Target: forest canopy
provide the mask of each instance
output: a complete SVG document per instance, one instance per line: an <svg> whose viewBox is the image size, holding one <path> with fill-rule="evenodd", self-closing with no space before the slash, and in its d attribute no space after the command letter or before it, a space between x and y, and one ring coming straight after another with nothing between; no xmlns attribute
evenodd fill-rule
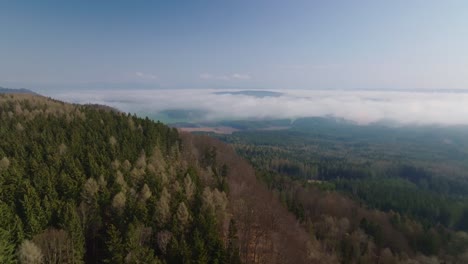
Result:
<svg viewBox="0 0 468 264"><path fill-rule="evenodd" d="M293 143L287 149L276 143L257 144L238 134L224 137L232 146L207 136L182 133L161 123L98 105L74 105L34 95L0 95L0 214L0 263L400 263L465 263L468 257L467 250L465 187L455 178L443 180L429 171L412 166L404 166L395 171L388 167L385 176L376 173L373 163L358 163L354 160L315 159L317 152L304 152ZM263 142L269 138L261 135ZM237 156L236 151L247 159Z"/></svg>

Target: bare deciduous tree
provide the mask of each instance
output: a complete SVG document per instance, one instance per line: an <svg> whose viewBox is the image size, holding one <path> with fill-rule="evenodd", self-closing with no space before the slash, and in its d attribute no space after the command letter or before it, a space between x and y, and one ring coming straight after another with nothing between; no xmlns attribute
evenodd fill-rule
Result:
<svg viewBox="0 0 468 264"><path fill-rule="evenodd" d="M123 192L119 192L119 193L115 195L112 201L112 207L116 209L121 212L124 208L126 204L126 197L124 193Z"/></svg>
<svg viewBox="0 0 468 264"><path fill-rule="evenodd" d="M115 137L113 136L112 135L109 139L109 143L113 148L117 143L117 141Z"/></svg>
<svg viewBox="0 0 468 264"><path fill-rule="evenodd" d="M8 168L10 164L10 162L8 158L7 157L3 157L0 161L0 171L3 170L9 169Z"/></svg>
<svg viewBox="0 0 468 264"><path fill-rule="evenodd" d="M40 248L33 242L29 240L24 240L21 244L18 249L18 254L19 262L22 264L42 264L44 259L44 257Z"/></svg>
<svg viewBox="0 0 468 264"><path fill-rule="evenodd" d="M187 208L184 202L181 202L178 207L176 214L176 217L182 227L185 227L188 223L190 220L190 213Z"/></svg>
<svg viewBox="0 0 468 264"><path fill-rule="evenodd" d="M69 236L67 232L63 230L52 229L48 229L40 234L36 235L33 239L34 243L40 248L44 256L44 263L75 263L73 251L73 243Z"/></svg>
<svg viewBox="0 0 468 264"><path fill-rule="evenodd" d="M93 178L89 178L85 183L82 190L81 196L84 201L89 204L91 204L99 190L99 186L95 179Z"/></svg>
<svg viewBox="0 0 468 264"><path fill-rule="evenodd" d="M191 201L195 193L196 189L196 187L189 174L187 174L184 180L184 188L186 197L188 201Z"/></svg>
<svg viewBox="0 0 468 264"><path fill-rule="evenodd" d="M146 202L146 200L148 200L152 195L152 193L150 189L146 183L145 183L142 188L140 192L139 197L142 202Z"/></svg>
<svg viewBox="0 0 468 264"><path fill-rule="evenodd" d="M164 230L157 234L157 243L160 250L165 254L166 252L167 246L172 238L172 234L170 231Z"/></svg>
<svg viewBox="0 0 468 264"><path fill-rule="evenodd" d="M164 187L161 193L160 199L158 201L156 205L155 220L161 225L162 225L166 224L170 217L170 201L171 197L169 193L166 188L167 187Z"/></svg>

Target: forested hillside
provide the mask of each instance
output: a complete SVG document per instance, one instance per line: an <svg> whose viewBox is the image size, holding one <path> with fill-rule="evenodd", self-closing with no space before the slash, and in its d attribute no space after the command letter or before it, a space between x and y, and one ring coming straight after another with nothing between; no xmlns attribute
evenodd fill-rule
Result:
<svg viewBox="0 0 468 264"><path fill-rule="evenodd" d="M333 263L337 261L333 254L327 254L268 189L256 181L255 171L228 146L212 138L182 134L160 123L101 107L74 105L32 95L0 95L0 263L324 263Z"/></svg>
<svg viewBox="0 0 468 264"><path fill-rule="evenodd" d="M256 168L258 176L309 231L310 235L317 239L327 253L337 256L342 263L378 263L384 255L391 263L468 263L468 176L466 172L466 135L468 131L465 127L438 127L390 128L379 126L360 126L312 117L289 130L271 131L246 131L236 132L231 135L215 135L230 144Z"/></svg>
<svg viewBox="0 0 468 264"><path fill-rule="evenodd" d="M464 191L443 196L447 201L433 195L432 185L441 186L417 170L406 169L400 177L390 177L381 183L372 170L330 161L311 165L300 158L288 161L288 149L272 146L258 146L239 141L234 146L255 165L256 169L236 154L233 147L210 137L179 132L160 123L119 112L111 108L95 105L71 105L37 95L0 95L0 256L0 263L441 263L466 263L468 239L463 211L452 211L463 207ZM427 181L426 191L400 183L405 176L421 176ZM415 205L427 211L425 219L418 216ZM407 212L401 209L405 203L401 199L407 199ZM458 184L446 185L453 191ZM441 211L438 205L447 207L447 212ZM385 202L394 207L384 208Z"/></svg>

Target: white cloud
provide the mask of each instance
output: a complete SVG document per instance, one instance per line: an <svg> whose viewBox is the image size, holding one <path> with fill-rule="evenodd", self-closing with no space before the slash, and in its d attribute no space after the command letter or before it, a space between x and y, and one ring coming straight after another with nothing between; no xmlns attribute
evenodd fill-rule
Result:
<svg viewBox="0 0 468 264"><path fill-rule="evenodd" d="M135 72L135 76L141 79L148 80L157 80L158 78L158 76L153 74L149 74L140 72Z"/></svg>
<svg viewBox="0 0 468 264"><path fill-rule="evenodd" d="M276 66L278 66L278 68L288 70L299 71L318 70L332 70L341 68L345 65L337 64L281 64Z"/></svg>
<svg viewBox="0 0 468 264"><path fill-rule="evenodd" d="M229 80L229 76L223 75L215 75L208 73L202 73L204 74L200 74L200 79L207 80Z"/></svg>
<svg viewBox="0 0 468 264"><path fill-rule="evenodd" d="M226 81L233 80L250 80L251 78L249 74L234 73L229 75L216 75L208 73L204 73L199 75L200 79L207 80L222 80Z"/></svg>
<svg viewBox="0 0 468 264"><path fill-rule="evenodd" d="M232 73L232 78L235 79L243 80L247 80L251 79L250 75L246 74L244 74L234 73L233 75Z"/></svg>
<svg viewBox="0 0 468 264"><path fill-rule="evenodd" d="M437 92L371 91L311 90L296 90L276 91L284 93L284 96L258 98L240 94L214 94L220 90L197 89L171 90L159 90L118 90L111 93L105 90L98 90L82 92L65 92L54 96L63 100L80 103L97 103L109 105L124 111L134 112L155 113L167 109L199 109L207 111L206 119L218 119L273 118L293 118L315 116L333 116L350 120L363 124L384 120L391 120L406 124L436 124L447 125L468 124L468 93Z"/></svg>

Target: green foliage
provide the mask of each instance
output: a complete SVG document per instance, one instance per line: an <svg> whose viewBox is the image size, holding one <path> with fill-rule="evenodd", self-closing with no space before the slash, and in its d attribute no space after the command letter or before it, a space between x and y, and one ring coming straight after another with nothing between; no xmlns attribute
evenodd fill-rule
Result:
<svg viewBox="0 0 468 264"><path fill-rule="evenodd" d="M190 160L184 161L181 152L181 140L177 131L160 123L100 107L72 105L36 96L16 96L8 97L0 95L0 186L0 263L15 263L15 250L19 248L21 260L34 262L51 257L47 248L57 241L66 241L61 247L73 263L188 263L196 256L199 263L222 263L226 251L219 231L222 221L213 215L206 217L200 202L204 187L214 188L221 184L215 182L209 187L198 176L199 167ZM206 162L214 166L216 159L216 150L212 149L206 155ZM164 248L158 246L158 234L168 234L159 242ZM197 237L190 235L199 229Z"/></svg>
<svg viewBox="0 0 468 264"><path fill-rule="evenodd" d="M379 225L373 222L368 220L365 218L363 218L360 223L360 227L365 233L374 238L375 243L380 246L383 246L383 236L381 228Z"/></svg>
<svg viewBox="0 0 468 264"><path fill-rule="evenodd" d="M122 240L122 236L120 232L115 226L111 224L107 229L107 235L106 244L108 255L107 260L106 258L106 263L122 263L124 258L124 245Z"/></svg>
<svg viewBox="0 0 468 264"><path fill-rule="evenodd" d="M17 263L16 262L15 249L15 245L11 240L9 235L7 231L0 228L0 263L9 264Z"/></svg>
<svg viewBox="0 0 468 264"><path fill-rule="evenodd" d="M457 245L458 251L452 255L460 254L468 248L456 239L454 233L459 230L468 231L468 179L466 173L468 161L468 129L464 127L439 128L435 127L405 127L395 128L378 125L360 126L343 121L325 118L302 118L290 123L288 130L266 131L248 129L228 135L213 135L233 145L238 153L248 159L257 170L257 175L270 189L275 191L282 202L303 223L318 221L314 213L320 210L312 206L319 206L320 197L333 193L332 197L350 197L359 204L359 210L377 210L381 213L380 220L365 218L371 213L367 213L362 217L356 220L356 209L349 211L336 209L331 213L333 217L346 217L355 221L354 225L360 228L361 233L356 233L356 239L365 235L372 239L376 246L382 250L394 241L400 240L401 247L391 249L398 251L404 249L410 254L415 251L430 255L450 251L451 244ZM405 238L391 238L390 228L396 228ZM405 249L404 243L408 243L412 250ZM318 196L308 198L305 193ZM349 241L342 240L343 245L348 245ZM390 222L394 227L387 227Z"/></svg>

